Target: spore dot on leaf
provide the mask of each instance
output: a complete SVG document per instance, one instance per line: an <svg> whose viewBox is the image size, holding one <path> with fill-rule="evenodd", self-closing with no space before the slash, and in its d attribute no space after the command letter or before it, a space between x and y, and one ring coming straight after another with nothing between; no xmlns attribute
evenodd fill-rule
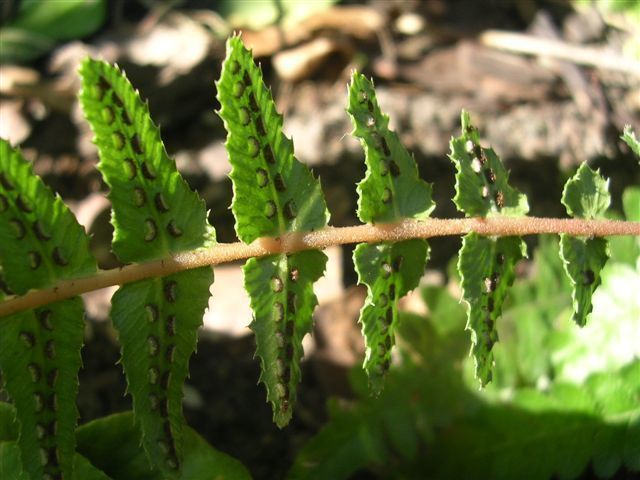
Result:
<svg viewBox="0 0 640 480"><path fill-rule="evenodd" d="M168 336L173 336L175 335L176 327L176 316L172 314L167 317L166 324L166 331Z"/></svg>
<svg viewBox="0 0 640 480"><path fill-rule="evenodd" d="M494 300L493 296L489 296L487 299L487 308L488 312L492 312L494 309Z"/></svg>
<svg viewBox="0 0 640 480"><path fill-rule="evenodd" d="M42 412L44 408L45 399L43 394L39 392L35 392L34 395L35 412L38 413Z"/></svg>
<svg viewBox="0 0 640 480"><path fill-rule="evenodd" d="M238 115L239 121L242 126L247 126L250 122L251 118L249 110L245 107L240 107L238 111Z"/></svg>
<svg viewBox="0 0 640 480"><path fill-rule="evenodd" d="M162 453L163 455L167 455L170 451L169 445L165 440L161 439L160 438L157 442L158 447Z"/></svg>
<svg viewBox="0 0 640 480"><path fill-rule="evenodd" d="M16 204L20 210L21 210L26 213L31 213L33 210L33 208L29 201L22 196L23 195L18 195L16 199Z"/></svg>
<svg viewBox="0 0 640 480"><path fill-rule="evenodd" d="M111 139L113 147L117 150L120 150L124 148L125 142L124 136L119 132L113 132L111 135Z"/></svg>
<svg viewBox="0 0 640 480"><path fill-rule="evenodd" d="M152 166L149 161L143 161L141 164L141 168L143 176L147 179L149 180L153 180L155 179L157 175L154 168Z"/></svg>
<svg viewBox="0 0 640 480"><path fill-rule="evenodd" d="M505 204L504 201L504 195L502 191L498 191L495 195L495 201L498 208L503 208Z"/></svg>
<svg viewBox="0 0 640 480"><path fill-rule="evenodd" d="M389 162L385 160L382 160L380 164L380 175L384 177L385 176L389 173Z"/></svg>
<svg viewBox="0 0 640 480"><path fill-rule="evenodd" d="M155 410L158 408L159 404L159 398L157 394L153 393L152 393L150 394L149 395L149 400L150 402L151 410Z"/></svg>
<svg viewBox="0 0 640 480"><path fill-rule="evenodd" d="M148 351L151 356L155 356L158 354L159 350L159 344L158 340L155 336L152 335L148 336L147 341Z"/></svg>
<svg viewBox="0 0 640 480"><path fill-rule="evenodd" d="M68 265L68 261L62 253L60 247L55 247L52 252L52 258L54 262L55 263L59 266L64 266Z"/></svg>
<svg viewBox="0 0 640 480"><path fill-rule="evenodd" d="M268 185L268 174L266 170L262 168L258 168L257 170L256 168L256 180L259 187L264 187Z"/></svg>
<svg viewBox="0 0 640 480"><path fill-rule="evenodd" d="M285 329L285 334L288 336L286 337L290 337L293 335L295 328L295 323L293 320L289 320L286 322Z"/></svg>
<svg viewBox="0 0 640 480"><path fill-rule="evenodd" d="M285 342L284 335L280 332L276 332L274 336L276 341L276 346L277 344L278 348L283 348L285 344Z"/></svg>
<svg viewBox="0 0 640 480"><path fill-rule="evenodd" d="M159 316L159 312L158 307L154 304L147 304L146 303L145 308L148 323L152 323L156 322Z"/></svg>
<svg viewBox="0 0 640 480"><path fill-rule="evenodd" d="M296 313L295 312L297 308L297 296L294 292L289 292L287 299L287 306L288 312L292 313Z"/></svg>
<svg viewBox="0 0 640 480"><path fill-rule="evenodd" d="M137 169L135 161L131 158L125 158L123 162L126 172L127 178L130 180L134 179L137 173Z"/></svg>
<svg viewBox="0 0 640 480"><path fill-rule="evenodd" d="M159 403L159 407L160 413L163 417L167 417L168 415L168 400L167 398L163 398Z"/></svg>
<svg viewBox="0 0 640 480"><path fill-rule="evenodd" d="M45 425L41 423L37 423L36 426L36 435L38 439L38 440L42 440L46 437L47 433L46 427Z"/></svg>
<svg viewBox="0 0 640 480"><path fill-rule="evenodd" d="M121 111L122 117L124 121L125 124L130 126L133 125L132 119L126 109L123 108Z"/></svg>
<svg viewBox="0 0 640 480"><path fill-rule="evenodd" d="M487 198L489 194L489 190L488 186L484 185L481 190L481 194L482 198Z"/></svg>
<svg viewBox="0 0 640 480"><path fill-rule="evenodd" d="M499 275L495 273L490 277L486 277L484 281L485 289L486 293L490 293L494 292L497 286L497 284L499 280Z"/></svg>
<svg viewBox="0 0 640 480"><path fill-rule="evenodd" d="M270 164L275 164L275 158L272 149L270 145L266 145L263 150L263 155L266 162Z"/></svg>
<svg viewBox="0 0 640 480"><path fill-rule="evenodd" d="M260 137L265 137L266 135L266 131L261 117L258 117L255 122L256 126L256 130L257 132Z"/></svg>
<svg viewBox="0 0 640 480"><path fill-rule="evenodd" d="M40 220L36 220L32 225L32 229L36 237L37 238L42 241L46 241L52 239L51 235L46 232L43 224Z"/></svg>
<svg viewBox="0 0 640 480"><path fill-rule="evenodd" d="M296 206L294 200L290 199L292 200L287 201L284 206L284 213L287 218L291 220L295 219L297 212Z"/></svg>
<svg viewBox="0 0 640 480"><path fill-rule="evenodd" d="M404 259L403 255L397 255L393 260L392 264L392 268L394 272L399 272L401 268L404 261Z"/></svg>
<svg viewBox="0 0 640 480"><path fill-rule="evenodd" d="M43 310L38 313L38 319L40 324L42 328L46 330L51 331L53 330L52 315L52 314L51 310L47 309Z"/></svg>
<svg viewBox="0 0 640 480"><path fill-rule="evenodd" d="M358 91L358 99L359 103L363 103L367 101L369 97L368 96L367 92L363 90L359 90L361 91Z"/></svg>
<svg viewBox="0 0 640 480"><path fill-rule="evenodd" d="M282 359L276 359L275 364L276 370L276 374L279 376L277 377L282 377L283 374L285 370L285 365Z"/></svg>
<svg viewBox="0 0 640 480"><path fill-rule="evenodd" d="M251 110L255 113L259 112L259 107L255 98L254 95L249 95L248 98L249 106Z"/></svg>
<svg viewBox="0 0 640 480"><path fill-rule="evenodd" d="M276 173L274 177L274 185L277 191L282 192L286 191L286 185L283 177L280 173Z"/></svg>
<svg viewBox="0 0 640 480"><path fill-rule="evenodd" d="M172 218L167 225L167 231L171 236L175 238L180 237L183 233L183 231L177 226L176 222Z"/></svg>
<svg viewBox="0 0 640 480"><path fill-rule="evenodd" d="M132 138L131 139L131 144L133 149L135 153L140 154L142 154L144 151L141 140L138 134L134 134Z"/></svg>
<svg viewBox="0 0 640 480"><path fill-rule="evenodd" d="M240 66L239 62L235 60L234 60L229 63L229 68L231 73L233 74L237 74L240 70L241 67Z"/></svg>
<svg viewBox="0 0 640 480"><path fill-rule="evenodd" d="M283 284L282 280L278 277L274 275L271 279L271 287L273 292L278 293L282 291L283 289Z"/></svg>
<svg viewBox="0 0 640 480"><path fill-rule="evenodd" d="M380 307L384 307L387 305L388 301L388 296L384 294L380 294L378 298L378 304Z"/></svg>
<svg viewBox="0 0 640 480"><path fill-rule="evenodd" d="M164 292L165 298L168 302L173 303L176 301L177 297L177 282L172 280L165 283L164 288Z"/></svg>
<svg viewBox="0 0 640 480"><path fill-rule="evenodd" d="M163 192L158 192L154 197L154 201L156 208L158 211L163 213L168 211L169 207L162 193Z"/></svg>
<svg viewBox="0 0 640 480"><path fill-rule="evenodd" d="M389 295L390 298L395 299L396 295L396 288L395 284L391 283L389 286L389 291L388 289Z"/></svg>
<svg viewBox="0 0 640 480"><path fill-rule="evenodd" d="M386 262L383 262L381 268L381 273L383 278L386 279L390 276L393 270L390 264Z"/></svg>
<svg viewBox="0 0 640 480"><path fill-rule="evenodd" d="M148 380L150 384L155 385L158 383L159 376L159 372L157 368L155 367L150 367L148 370Z"/></svg>
<svg viewBox="0 0 640 480"><path fill-rule="evenodd" d="M490 330L493 330L494 328L494 322L491 316L487 315L487 316L485 319L485 323L486 327Z"/></svg>
<svg viewBox="0 0 640 480"><path fill-rule="evenodd" d="M595 279L595 275L593 270L589 269L586 270L582 272L582 276L583 284L586 285L590 285L594 283Z"/></svg>
<svg viewBox="0 0 640 480"><path fill-rule="evenodd" d="M370 113L374 113L374 109L375 110L373 102L370 99L367 103L367 107Z"/></svg>
<svg viewBox="0 0 640 480"><path fill-rule="evenodd" d="M485 178L488 183L493 184L496 182L496 175L493 169L490 168L484 171Z"/></svg>
<svg viewBox="0 0 640 480"><path fill-rule="evenodd" d="M19 336L21 340L26 347L31 348L35 345L35 337L33 333L25 331L20 331Z"/></svg>
<svg viewBox="0 0 640 480"><path fill-rule="evenodd" d="M148 217L144 222L144 240L148 242L152 241L156 238L157 234L157 226L154 220Z"/></svg>
<svg viewBox="0 0 640 480"><path fill-rule="evenodd" d="M112 108L106 106L102 108L101 115L104 122L110 125L114 122L115 118Z"/></svg>
<svg viewBox="0 0 640 480"><path fill-rule="evenodd" d="M297 282L297 281L299 277L299 270L296 268L292 268L290 272L290 280L293 282Z"/></svg>
<svg viewBox="0 0 640 480"><path fill-rule="evenodd" d="M171 381L171 371L167 371L162 374L160 385L162 389L167 390Z"/></svg>
<svg viewBox="0 0 640 480"><path fill-rule="evenodd" d="M59 370L56 368L52 368L47 374L47 385L52 388L54 388L57 381L59 374Z"/></svg>
<svg viewBox="0 0 640 480"><path fill-rule="evenodd" d="M370 115L368 115L365 119L365 125L369 128L371 128L375 126L376 122L374 117Z"/></svg>
<svg viewBox="0 0 640 480"><path fill-rule="evenodd" d="M502 253L498 253L496 256L496 263L499 265L503 265L505 261L505 255Z"/></svg>
<svg viewBox="0 0 640 480"><path fill-rule="evenodd" d="M390 203L392 198L392 193L390 189L389 188L385 188L383 191L382 196L381 198L383 203Z"/></svg>
<svg viewBox="0 0 640 480"><path fill-rule="evenodd" d="M400 169L396 162L392 160L392 161L389 162L389 168L390 172L393 177L398 177L400 174Z"/></svg>
<svg viewBox="0 0 640 480"><path fill-rule="evenodd" d="M29 363L27 367L31 378L32 382L36 383L40 381L41 377L41 368L35 363Z"/></svg>
<svg viewBox="0 0 640 480"><path fill-rule="evenodd" d="M386 312L385 316L386 324L385 326L388 327L390 326L393 320L393 308L391 307L389 307Z"/></svg>
<svg viewBox="0 0 640 480"><path fill-rule="evenodd" d="M30 251L26 254L28 255L29 265L32 270L34 270L38 269L41 264L41 260L42 260L41 256L38 252L32 251Z"/></svg>
<svg viewBox="0 0 640 480"><path fill-rule="evenodd" d="M387 351L391 349L391 335L387 335L385 339L385 343L384 344Z"/></svg>
<svg viewBox="0 0 640 480"><path fill-rule="evenodd" d="M247 139L247 149L248 155L252 157L256 157L260 151L260 145L258 141L255 137L251 136Z"/></svg>
<svg viewBox="0 0 640 480"><path fill-rule="evenodd" d="M270 200L265 203L264 213L267 218L271 218L275 216L277 210L276 207L275 203Z"/></svg>
<svg viewBox="0 0 640 480"><path fill-rule="evenodd" d="M23 239L26 234L26 230L23 224L20 220L14 218L9 221L11 225L15 235L18 240Z"/></svg>
<svg viewBox="0 0 640 480"><path fill-rule="evenodd" d="M471 169L476 173L480 173L482 166L478 158L474 157L472 161L471 162Z"/></svg>
<svg viewBox="0 0 640 480"><path fill-rule="evenodd" d="M146 201L146 194L144 190L142 188L138 187L134 187L133 192L133 201L135 206L137 207L141 207L145 205Z"/></svg>
<svg viewBox="0 0 640 480"><path fill-rule="evenodd" d="M386 156L390 156L390 150L387 142L385 138L386 137L380 137L380 142L383 152ZM392 168L390 164L390 169L392 174L394 174L393 166Z"/></svg>
<svg viewBox="0 0 640 480"><path fill-rule="evenodd" d="M56 355L56 349L55 342L52 338L45 343L44 354L51 360L55 359Z"/></svg>
<svg viewBox="0 0 640 480"><path fill-rule="evenodd" d="M274 388L276 396L280 398L286 397L285 396L285 388L284 384L280 383L277 383Z"/></svg>
<svg viewBox="0 0 640 480"><path fill-rule="evenodd" d="M166 359L169 363L172 363L174 359L176 347L173 343L167 346L167 347L165 355Z"/></svg>
<svg viewBox="0 0 640 480"><path fill-rule="evenodd" d="M240 81L236 81L238 82L235 82L232 88L232 95L237 98L241 97L243 94L245 89L245 85Z"/></svg>
<svg viewBox="0 0 640 480"><path fill-rule="evenodd" d="M0 184L6 191L14 190L15 188L14 184L11 182L5 173L0 173Z"/></svg>
<svg viewBox="0 0 640 480"><path fill-rule="evenodd" d="M473 153L475 144L474 143L472 140L467 140L465 143L465 150L469 153Z"/></svg>

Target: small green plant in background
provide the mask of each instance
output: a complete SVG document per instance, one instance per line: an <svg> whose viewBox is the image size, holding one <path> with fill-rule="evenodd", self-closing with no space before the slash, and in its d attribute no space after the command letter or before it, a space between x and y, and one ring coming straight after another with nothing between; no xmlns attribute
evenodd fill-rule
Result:
<svg viewBox="0 0 640 480"><path fill-rule="evenodd" d="M211 264L244 258L245 287L250 296L261 375L277 426L284 427L293 416L302 354L302 338L311 328L316 299L312 286L323 274L326 258L320 249L333 244L358 243L353 258L360 280L369 290L360 318L366 346L364 368L373 397L346 414L334 406L334 421L299 455L291 477L341 478L360 468L397 457L391 476L409 475L417 454L443 430L469 418L488 426L439 443L444 461L428 463L436 476L484 461L492 475L519 471L515 457L528 450L520 447L488 464L503 428L521 426L517 439L543 447L525 426L534 413L559 404L567 412L579 411L575 430L554 436L556 423L541 423L539 435L572 446L540 466L538 479L555 474L575 478L591 458L607 475L621 465L638 470L638 369L618 359L613 362L621 372L616 381L591 371L584 387L554 381L579 354L567 352L573 343L556 334L559 311L540 305L541 316L531 314L526 322L506 322L500 315L517 306L507 293L520 288L514 283L516 262L527 255L522 234L561 233L561 260L537 262L541 270L551 269L563 295L558 300L583 327L599 290L612 291L609 269L607 235L636 235L613 240L615 267L623 244L637 249L640 226L632 213L626 212L633 221L600 220L609 204L608 182L586 165L567 183L562 200L573 220L529 218L527 198L508 184L508 174L493 149L483 147L467 112L462 113L462 134L451 141L451 158L457 168L455 203L468 219L432 219L431 186L419 178L416 165L378 105L373 84L357 72L352 78L347 109L365 152L366 176L358 185L358 216L366 225L339 229L328 227L329 215L318 178L294 157L293 143L282 133L282 119L255 63L239 37L231 37L217 88L227 139L234 193L232 208L240 244L216 244L214 228L207 224L204 203L187 185L168 156L147 108L121 71L105 62L88 59L81 64L81 106L93 130L101 161L98 167L111 191L114 252L127 267L97 273L86 235L66 206L47 189L18 151L0 140L0 263L6 287L0 305L0 368L13 405L0 404L0 477L32 479L82 478L147 479L248 478L248 472L236 461L214 449L187 426L182 413L182 388L213 278ZM83 328L83 306L77 294L113 284L121 285L112 300L111 316L122 347L122 361L134 410L77 426L76 394ZM401 318L397 301L418 284L429 256L428 236L465 234L457 268L467 312L441 290L427 290L430 319ZM583 426L596 435L598 448L568 439ZM459 371L468 342L461 319L471 334L472 374ZM383 391L396 339L406 342L400 350L402 368L392 369ZM494 399L509 388L518 399L514 412ZM476 446L482 449L467 462L445 460ZM496 380L482 395L470 391L468 375L483 386ZM534 382L549 382L546 392L530 388ZM623 138L635 149L639 148L630 131ZM637 251L629 267L637 269ZM533 361L537 350L545 361Z"/></svg>

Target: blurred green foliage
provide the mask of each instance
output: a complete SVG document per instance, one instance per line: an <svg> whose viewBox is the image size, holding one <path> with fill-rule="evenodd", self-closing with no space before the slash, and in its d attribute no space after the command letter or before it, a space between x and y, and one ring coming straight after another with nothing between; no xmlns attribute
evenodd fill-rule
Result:
<svg viewBox="0 0 640 480"><path fill-rule="evenodd" d="M82 38L96 31L106 21L106 0L22 0L14 17L0 28L0 63L25 63L36 59L49 51L60 41Z"/></svg>

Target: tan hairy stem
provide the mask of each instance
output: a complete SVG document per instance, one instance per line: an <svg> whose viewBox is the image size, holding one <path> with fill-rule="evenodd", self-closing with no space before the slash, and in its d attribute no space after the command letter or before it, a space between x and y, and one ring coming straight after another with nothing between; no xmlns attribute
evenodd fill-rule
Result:
<svg viewBox="0 0 640 480"><path fill-rule="evenodd" d="M0 304L0 317L65 299L87 292L115 285L121 285L151 277L164 276L180 271L237 260L279 253L290 253L302 250L321 249L334 245L357 243L395 242L415 238L427 238L441 236L456 236L474 232L486 236L520 236L536 234L567 234L575 236L591 236L595 237L623 235L640 236L640 222L631 222L607 220L561 219L551 218L527 217L513 218L502 217L498 218L479 218L407 220L389 224L365 225L338 228L330 227L307 233L289 233L277 238L261 238L249 245L242 243L218 244L208 249L179 253L163 259L102 271L90 277L61 281L53 287L29 292L21 296L11 297Z"/></svg>

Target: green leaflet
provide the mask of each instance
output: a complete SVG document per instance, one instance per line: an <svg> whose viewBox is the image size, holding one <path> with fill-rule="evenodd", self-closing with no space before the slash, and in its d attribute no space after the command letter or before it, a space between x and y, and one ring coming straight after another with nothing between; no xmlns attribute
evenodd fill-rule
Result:
<svg viewBox="0 0 640 480"><path fill-rule="evenodd" d="M113 250L123 262L150 260L176 252L204 246L215 241L215 232L207 225L204 202L188 186L165 151L158 129L152 122L147 108L126 78L118 69L103 62L86 59L80 69L83 86L80 98L85 115L95 133L101 160L99 168L111 190L109 196L113 206L112 222L114 226ZM209 295L209 287L213 280L212 269L205 267L164 277L146 280L122 286L112 299L112 319L120 335L123 365L134 402L134 412L143 432L143 445L152 463L168 478L176 478L183 458L183 444L182 387L188 371L188 360L196 347L196 336Z"/></svg>
<svg viewBox="0 0 640 480"><path fill-rule="evenodd" d="M307 167L294 158L292 141L282 133L282 116L277 113L271 94L264 84L260 70L238 36L234 36L227 41L227 54L217 86L221 108L219 112L228 133L226 147L233 167L230 176L233 182L234 195L232 209L236 222L236 233L242 241L248 243L265 236L278 236L285 232L311 231L324 227L329 217L320 184ZM244 268L245 286L250 296L255 318L251 325L256 337L257 351L262 367L261 380L265 383L268 399L272 404L276 424L281 428L289 422L296 395L295 390L300 378L299 362L302 355L302 338L311 328L311 315L317 302L311 286L322 274L326 260L324 254L312 251L289 255L278 255L248 260Z"/></svg>
<svg viewBox="0 0 640 480"><path fill-rule="evenodd" d="M16 149L12 149L7 141L0 139L0 261L8 286L17 294L24 294L27 290L52 286L57 280L93 274L96 268L95 262L89 251L89 238L59 197L55 196L33 173L31 166Z"/></svg>
<svg viewBox="0 0 640 480"><path fill-rule="evenodd" d="M366 176L358 185L358 216L364 223L388 222L405 218L425 219L435 207L432 198L431 185L420 179L415 161L401 142L397 134L388 128L389 118L380 110L372 82L359 72L354 72L348 90L349 99L348 112L354 126L353 135L359 138L365 152ZM359 244L354 251L354 262L359 278L359 283L367 285L368 294L360 315L366 350L364 365L374 395L380 393L384 376L389 369L391 349L395 343L394 333L398 323L398 300L417 285L426 265L429 249L426 240L417 239L397 243Z"/></svg>
<svg viewBox="0 0 640 480"><path fill-rule="evenodd" d="M630 125L626 125L624 129L623 134L620 138L629 146L636 156L640 157L640 143L635 136L635 132L632 130Z"/></svg>
<svg viewBox="0 0 640 480"><path fill-rule="evenodd" d="M450 143L451 152L448 157L454 162L457 171L455 188L456 194L453 200L459 210L464 212L468 217L477 216L487 217L503 215L514 216L526 215L529 209L526 196L508 185L508 173L493 149L482 147L479 142L479 135L477 130L471 123L468 112L463 111L461 115L462 129L462 135L452 139Z"/></svg>
<svg viewBox="0 0 640 480"><path fill-rule="evenodd" d="M458 270L461 274L461 283L464 299L468 304L468 317L466 329L471 331L472 348L476 369L476 376L483 386L491 381L493 360L492 347L499 340L495 324L502 311L502 306L507 293L515 278L514 268L517 261L526 256L526 245L520 237L502 237L495 239L480 236L471 232L463 238L463 244L459 255Z"/></svg>
<svg viewBox="0 0 640 480"><path fill-rule="evenodd" d="M572 318L580 326L585 326L587 315L592 311L592 295L601 282L600 274L609 256L607 239L601 238L572 237L562 233L560 245L560 256L564 263L565 270L572 284L573 313ZM575 175L567 181L563 193L562 202L571 216L590 219L602 216L610 204L610 195L608 191L608 181L601 177L598 171L591 170L586 164L582 164Z"/></svg>
<svg viewBox="0 0 640 480"><path fill-rule="evenodd" d="M219 112L228 133L226 145L232 167L230 176L233 182L234 197L231 207L235 217L237 234L241 241L249 243L262 236L277 236L286 231L311 231L322 228L327 224L329 216L320 184L307 167L294 158L292 141L282 133L282 117L276 110L271 94L264 84L261 70L255 65L250 51L246 49L237 35L227 40L227 53L217 86L221 108Z"/></svg>
<svg viewBox="0 0 640 480"><path fill-rule="evenodd" d="M501 312L508 288L514 281L514 268L517 261L526 256L526 246L520 237L483 237L473 233L464 236L458 262L464 299L468 304L468 314L467 329L471 331L472 353L474 357L476 376L484 387L492 378L493 355L491 351L498 338L495 323ZM450 141L450 158L457 168L454 203L467 216L524 216L529 208L526 196L508 185L508 173L499 158L491 148L485 148L480 145L478 131L471 123L468 112L461 113L462 135Z"/></svg>
<svg viewBox="0 0 640 480"><path fill-rule="evenodd" d="M182 413L182 387L188 373L188 361L196 346L198 328L202 323L202 316L209 297L209 287L213 280L212 272L209 266L160 278L156 278L128 284L120 288L113 297L111 315L122 345L122 361L128 383L128 390L133 398L134 413L143 433L143 445L152 463L169 478L175 478L184 455L183 446L183 433L185 422Z"/></svg>
<svg viewBox="0 0 640 480"><path fill-rule="evenodd" d="M318 304L311 285L323 275L327 258L322 252L311 250L288 255L274 255L266 257L249 259L244 267L245 287L250 297L255 318L250 326L255 333L257 349L255 354L260 358L262 370L260 378L267 390L267 399L272 405L275 423L282 428L290 421L296 397L296 388L300 378L300 361L303 354L302 337L311 330L313 309Z"/></svg>
<svg viewBox="0 0 640 480"><path fill-rule="evenodd" d="M0 363L7 389L15 403L20 432L19 443L22 454L22 462L30 478L41 479L45 473L72 476L75 442L77 375L81 362L80 357L84 328L82 301L78 297L14 315L0 321ZM31 165L4 140L0 140L0 263L6 292L24 293L31 288L43 288L53 286L57 280L91 274L96 270L95 262L88 249L88 237L59 197L55 197L52 193L32 171Z"/></svg>
<svg viewBox="0 0 640 480"><path fill-rule="evenodd" d="M359 278L359 283L367 285L368 294L360 315L366 350L364 364L373 394L378 395L382 389L384 376L389 368L391 357L391 349L395 342L395 331L399 322L398 307L399 299L417 286L422 276L429 253L429 248L426 241L419 239L413 239L396 243L359 244L354 251L353 258Z"/></svg>
<svg viewBox="0 0 640 480"><path fill-rule="evenodd" d="M84 113L93 130L101 161L98 166L111 190L109 196L113 206L112 222L114 226L113 252L124 262L135 262L162 257L170 253L197 248L203 245L203 239L208 236L204 202L192 191L176 169L174 161L168 157L157 128L150 118L148 108L120 70L104 62L86 58L81 65L82 89L79 96Z"/></svg>
<svg viewBox="0 0 640 480"><path fill-rule="evenodd" d="M357 189L359 196L357 213L360 220L367 223L380 222L389 222L405 218L423 219L428 217L435 206L431 198L431 185L419 179L416 162L401 142L397 134L388 127L389 117L380 110L373 85L364 75L354 71L348 91L349 103L347 111L350 115L354 128L352 135L358 137L365 151L365 160L367 167L365 178L358 184Z"/></svg>

